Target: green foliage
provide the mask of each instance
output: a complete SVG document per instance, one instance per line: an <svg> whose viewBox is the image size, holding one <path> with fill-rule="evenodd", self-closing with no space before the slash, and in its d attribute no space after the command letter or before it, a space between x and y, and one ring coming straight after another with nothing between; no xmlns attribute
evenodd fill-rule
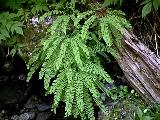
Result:
<svg viewBox="0 0 160 120"><path fill-rule="evenodd" d="M103 112L105 112L105 108L101 99L101 95L99 89L106 92L109 96L109 93L102 83L104 81L111 83L113 82L109 75L106 73L101 65L96 52L102 51L100 52L107 51L115 56L116 52L112 48L113 44L120 45L124 32L125 28L129 29L132 27L130 25L124 17L124 13L120 11L107 9L107 14L101 17L96 15L96 10L90 10L83 12L76 10L75 6L76 0L71 0L70 5L65 9L73 10L72 13L65 15L67 14L58 15L54 22L48 30L48 35L42 39L40 45L41 47L37 50L35 52L28 64L28 68L30 71L28 75L28 80L30 80L33 74L37 69L37 68L41 67L39 74L39 78L44 80L44 86L47 94L54 94L53 108L55 112L58 106L60 101L62 101L66 103L65 109L66 113L65 114L66 117L72 115L76 118L79 114L82 119L86 119L95 120L94 115L94 110L93 101L100 107Z"/></svg>
<svg viewBox="0 0 160 120"><path fill-rule="evenodd" d="M47 4L45 0L30 0L29 3L32 4L33 4L31 11L33 15L34 15L40 12L41 14L44 10L45 12L49 10Z"/></svg>
<svg viewBox="0 0 160 120"><path fill-rule="evenodd" d="M110 92L110 96L112 99L112 100L116 101L114 100L119 100L124 98L129 94L127 86L123 86L121 85L118 87L115 86L111 88Z"/></svg>
<svg viewBox="0 0 160 120"><path fill-rule="evenodd" d="M16 33L22 35L23 35L23 31L22 28L23 24L20 22L19 22L17 18L18 18L18 15L13 13L5 12L4 12L0 14L0 40L6 40Z"/></svg>
<svg viewBox="0 0 160 120"><path fill-rule="evenodd" d="M47 1L45 0L6 0L8 1L3 1L2 5L7 8L8 7L12 10L16 11L20 11L21 13L21 15L23 15L22 13L25 11L30 11L29 14L33 13L32 14L34 15L40 13L45 12L49 10L48 7ZM28 8L25 8L26 5Z"/></svg>
<svg viewBox="0 0 160 120"><path fill-rule="evenodd" d="M140 4L143 5L142 12L142 17L146 17L149 13L151 13L152 10L158 11L158 9L160 6L160 1L158 0L145 0Z"/></svg>
<svg viewBox="0 0 160 120"><path fill-rule="evenodd" d="M153 105L155 106L150 106L146 107L148 106L143 107L139 107L139 106L134 107L135 111L135 114L133 118L132 116L132 119L137 120L158 120L160 115L160 105L158 104Z"/></svg>
<svg viewBox="0 0 160 120"><path fill-rule="evenodd" d="M124 0L104 0L104 4L102 5L107 6L119 4L121 5L123 1Z"/></svg>
<svg viewBox="0 0 160 120"><path fill-rule="evenodd" d="M139 107L136 107L136 110L137 118L135 119L140 120L149 120L153 119L149 116L145 115L147 111L147 110L146 108L143 112Z"/></svg>
<svg viewBox="0 0 160 120"><path fill-rule="evenodd" d="M26 0L2 0L2 2L1 2L4 7L8 7L13 10L16 10L22 8L22 4L26 3L28 1Z"/></svg>

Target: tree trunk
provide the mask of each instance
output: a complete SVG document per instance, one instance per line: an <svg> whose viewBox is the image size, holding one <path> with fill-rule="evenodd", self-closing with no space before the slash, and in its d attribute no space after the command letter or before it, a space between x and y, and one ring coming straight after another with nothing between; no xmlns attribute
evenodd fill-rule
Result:
<svg viewBox="0 0 160 120"><path fill-rule="evenodd" d="M128 32L129 31L125 31L124 44L124 46L120 48L117 47L120 57L121 58L117 58L117 61L124 73L128 83L143 97L146 102L151 103L155 103L160 102L160 58L157 56L136 38L133 34Z"/></svg>

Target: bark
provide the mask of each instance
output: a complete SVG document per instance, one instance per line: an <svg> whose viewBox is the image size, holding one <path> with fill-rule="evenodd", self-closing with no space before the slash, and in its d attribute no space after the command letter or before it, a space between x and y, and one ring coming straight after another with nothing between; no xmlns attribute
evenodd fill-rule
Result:
<svg viewBox="0 0 160 120"><path fill-rule="evenodd" d="M155 103L160 102L160 59L159 57L155 55L155 53L150 50L136 38L133 34L128 32L129 31L125 31L124 44L124 46L120 48L118 46L117 48L120 56L121 57L117 58L117 61L124 73L128 83L143 97L146 102L151 103Z"/></svg>

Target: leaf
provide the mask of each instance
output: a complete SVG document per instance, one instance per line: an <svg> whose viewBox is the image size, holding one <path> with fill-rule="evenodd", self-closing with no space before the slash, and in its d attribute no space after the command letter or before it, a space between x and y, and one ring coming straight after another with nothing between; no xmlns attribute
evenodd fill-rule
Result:
<svg viewBox="0 0 160 120"><path fill-rule="evenodd" d="M13 57L16 53L16 48L14 48L10 51L10 55Z"/></svg>
<svg viewBox="0 0 160 120"><path fill-rule="evenodd" d="M4 28L5 29L0 28L0 30L1 34L5 37L10 38L9 32Z"/></svg>
<svg viewBox="0 0 160 120"><path fill-rule="evenodd" d="M13 21L9 21L8 23L7 21L6 27L8 31L9 31L13 23Z"/></svg>
<svg viewBox="0 0 160 120"><path fill-rule="evenodd" d="M152 9L152 3L150 2L146 4L142 9L142 18L146 17L151 11Z"/></svg>
<svg viewBox="0 0 160 120"><path fill-rule="evenodd" d="M157 11L160 5L160 4L159 0L153 0L153 6L156 11Z"/></svg>
<svg viewBox="0 0 160 120"><path fill-rule="evenodd" d="M148 116L144 116L144 120L152 120L152 117Z"/></svg>
<svg viewBox="0 0 160 120"><path fill-rule="evenodd" d="M34 7L31 9L31 12L34 16L36 13L36 7Z"/></svg>
<svg viewBox="0 0 160 120"><path fill-rule="evenodd" d="M143 113L141 109L138 107L137 108L137 114L139 118L142 118L143 117Z"/></svg>
<svg viewBox="0 0 160 120"><path fill-rule="evenodd" d="M18 28L15 28L16 33L23 35L23 31L21 27L16 27Z"/></svg>
<svg viewBox="0 0 160 120"><path fill-rule="evenodd" d="M5 38L1 33L0 36L0 40L5 40L6 40L6 36ZM1 42L2 41L0 41L0 42Z"/></svg>
<svg viewBox="0 0 160 120"><path fill-rule="evenodd" d="M15 24L12 25L10 30L12 33L13 35L14 31L19 34L23 35L23 31L21 27L22 25L22 23L16 21Z"/></svg>
<svg viewBox="0 0 160 120"><path fill-rule="evenodd" d="M103 6L108 6L114 4L114 1L116 0L104 0L104 2Z"/></svg>
<svg viewBox="0 0 160 120"><path fill-rule="evenodd" d="M144 1L139 5L145 5L150 2L152 1L150 0L146 0Z"/></svg>

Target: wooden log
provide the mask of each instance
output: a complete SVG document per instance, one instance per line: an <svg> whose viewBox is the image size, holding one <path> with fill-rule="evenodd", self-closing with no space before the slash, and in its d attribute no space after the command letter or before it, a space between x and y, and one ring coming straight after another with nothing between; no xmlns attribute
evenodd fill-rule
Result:
<svg viewBox="0 0 160 120"><path fill-rule="evenodd" d="M120 56L120 57L116 59L119 65L123 71L128 83L143 97L146 102L151 103L155 103L160 102L160 58L146 46L142 43L131 33L126 30L125 29L124 43L123 47L119 48L118 46L117 48L118 52Z"/></svg>

